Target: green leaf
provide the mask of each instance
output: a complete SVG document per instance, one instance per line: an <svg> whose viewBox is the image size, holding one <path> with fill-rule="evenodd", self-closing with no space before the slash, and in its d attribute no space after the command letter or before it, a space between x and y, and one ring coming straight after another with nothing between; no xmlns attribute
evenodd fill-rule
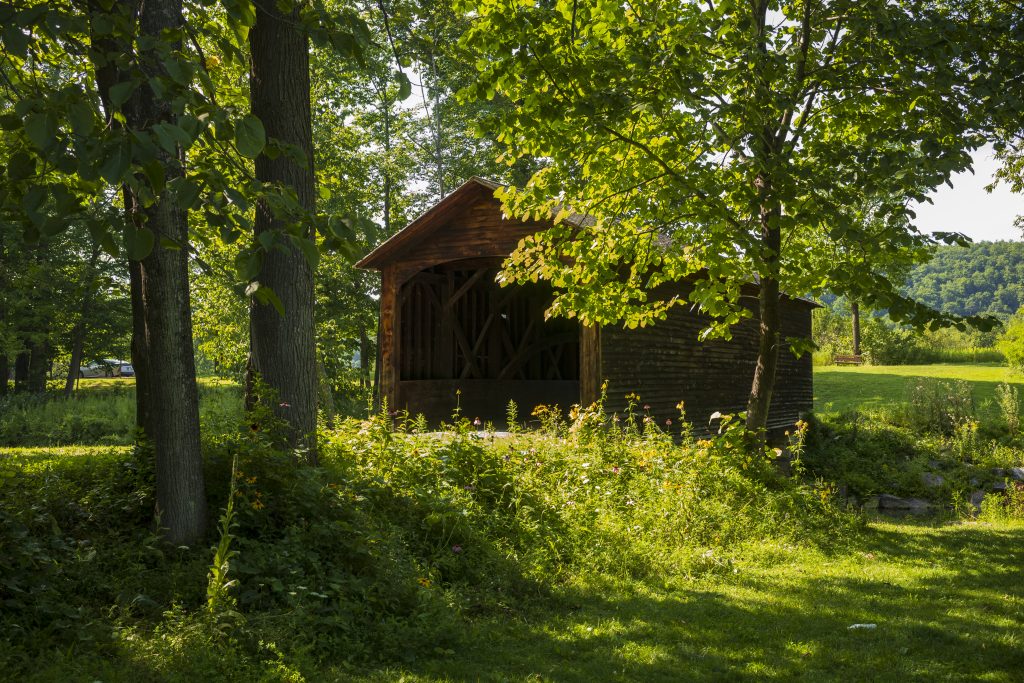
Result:
<svg viewBox="0 0 1024 683"><path fill-rule="evenodd" d="M168 185L175 194L177 198L179 206L183 209L190 209L195 208L200 189L198 184L184 177L178 177L169 182Z"/></svg>
<svg viewBox="0 0 1024 683"><path fill-rule="evenodd" d="M316 269L319 263L320 257L320 252L315 242L301 237L292 236L292 241L302 252L307 262L312 270Z"/></svg>
<svg viewBox="0 0 1024 683"><path fill-rule="evenodd" d="M190 64L173 56L163 61L164 66L168 74L174 81L180 85L188 85L191 81L194 67Z"/></svg>
<svg viewBox="0 0 1024 683"><path fill-rule="evenodd" d="M58 215L62 217L75 213L81 208L79 197L68 190L65 186L55 184L50 186L50 190L54 200L54 207Z"/></svg>
<svg viewBox="0 0 1024 683"><path fill-rule="evenodd" d="M2 33L3 45L4 51L19 57L23 59L27 57L27 52L30 41L30 37L20 25L16 24L6 26Z"/></svg>
<svg viewBox="0 0 1024 683"><path fill-rule="evenodd" d="M284 306L280 299L272 289L257 282L252 282L246 289L246 294L253 297L259 303L263 305L271 304L281 317L285 316L285 312Z"/></svg>
<svg viewBox="0 0 1024 683"><path fill-rule="evenodd" d="M145 258L151 253L155 243L155 237L152 231L145 227L135 228L131 226L127 226L124 232L125 254L131 260L139 261Z"/></svg>
<svg viewBox="0 0 1024 683"><path fill-rule="evenodd" d="M138 86L137 82L133 80L129 80L115 84L110 88L109 93L111 104L115 107L119 108L130 99L133 93Z"/></svg>
<svg viewBox="0 0 1024 683"><path fill-rule="evenodd" d="M235 257L235 266L240 280L245 281L252 281L258 276L262 266L263 257L261 252L253 251L241 252Z"/></svg>
<svg viewBox="0 0 1024 683"><path fill-rule="evenodd" d="M153 134L155 134L160 145L168 154L175 155L178 153L178 146L187 150L192 144L193 138L180 126L168 123L161 123L152 127Z"/></svg>
<svg viewBox="0 0 1024 683"><path fill-rule="evenodd" d="M12 181L18 181L27 179L35 175L36 171L36 158L22 151L19 151L12 155L8 163L8 178Z"/></svg>
<svg viewBox="0 0 1024 683"><path fill-rule="evenodd" d="M58 126L56 118L52 113L35 113L26 117L24 125L24 129L30 141L38 148L44 151L52 147L56 140Z"/></svg>
<svg viewBox="0 0 1024 683"><path fill-rule="evenodd" d="M106 253L115 258L119 257L121 252L117 242L112 233L108 231L104 231L97 236L96 238L101 247Z"/></svg>
<svg viewBox="0 0 1024 683"><path fill-rule="evenodd" d="M22 200L22 207L31 215L39 211L47 196L47 187L44 185L34 185L26 192Z"/></svg>
<svg viewBox="0 0 1024 683"><path fill-rule="evenodd" d="M263 150L266 145L266 133L262 123L256 116L249 114L236 124L235 131L235 140L239 153L246 158L255 159Z"/></svg>
<svg viewBox="0 0 1024 683"><path fill-rule="evenodd" d="M85 136L89 134L93 131L96 119L94 110L89 104L81 100L71 102L68 107L68 119L71 125L72 130L76 135Z"/></svg>
<svg viewBox="0 0 1024 683"><path fill-rule="evenodd" d="M149 182L154 194L158 195L163 192L166 181L165 170L162 163L154 159L148 162L143 165L143 172Z"/></svg>
<svg viewBox="0 0 1024 683"><path fill-rule="evenodd" d="M408 76L403 71L395 71L395 79L399 87L397 98L401 101L408 99L412 91L412 85Z"/></svg>
<svg viewBox="0 0 1024 683"><path fill-rule="evenodd" d="M122 182L131 165L131 144L127 139L123 139L105 150L106 155L99 169L100 175L103 179L112 184L117 184Z"/></svg>
<svg viewBox="0 0 1024 683"><path fill-rule="evenodd" d="M6 113L0 116L0 129L7 131L16 130L22 127L22 121L20 117L15 114L10 113Z"/></svg>

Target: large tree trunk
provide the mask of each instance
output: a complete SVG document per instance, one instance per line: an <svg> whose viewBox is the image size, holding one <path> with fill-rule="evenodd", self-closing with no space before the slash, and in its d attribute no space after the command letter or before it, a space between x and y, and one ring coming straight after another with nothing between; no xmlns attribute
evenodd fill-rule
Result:
<svg viewBox="0 0 1024 683"><path fill-rule="evenodd" d="M170 193L165 192L155 204L144 208L133 196L132 217L137 223L142 222L155 234L175 243L183 248L168 249L158 238L151 253L139 263L139 286L144 313L145 337L142 344L144 374L145 428L156 449L156 497L160 521L169 542L187 544L197 542L205 535L207 514L199 429L198 396L193 347L187 252L188 234L187 216ZM148 0L140 5L139 25L142 36L158 36L164 31L183 25L182 0ZM175 120L170 101L159 98L145 86L132 103L129 127L144 128ZM184 174L183 152L175 157L160 151L160 161L168 182ZM144 69L152 75L163 72L156 50L143 55Z"/></svg>
<svg viewBox="0 0 1024 683"><path fill-rule="evenodd" d="M188 243L187 216L169 193L164 193L157 202L147 207L127 187L123 190L127 219L138 228L145 226L159 237L151 253L140 261L129 261L133 318L133 365L136 371L137 419L155 453L156 513L166 541L176 544L196 544L206 533L207 512L199 433L198 399L193 352L187 254L186 248L169 249L161 244L163 238L183 247ZM183 25L181 0L151 0L137 5L138 34L150 40ZM146 129L175 119L168 98L159 98L144 84L124 108L126 124L130 129ZM134 47L107 39L94 43L97 83L111 126L115 124L107 97L110 85L122 79L111 58ZM158 160L168 181L183 175L183 154L169 155L160 150ZM163 71L157 50L140 44L138 51L143 70L151 77ZM89 7L94 13L103 11L97 2Z"/></svg>
<svg viewBox="0 0 1024 683"><path fill-rule="evenodd" d="M853 355L860 355L861 351L860 317L859 306L857 302L851 302L852 326L852 339Z"/></svg>
<svg viewBox="0 0 1024 683"><path fill-rule="evenodd" d="M277 231L276 246L266 253L257 281L275 292L283 305L284 315L267 305L251 303L251 348L254 371L273 395L269 407L288 424L290 445L305 448L310 465L316 463L317 384L315 350L313 272L303 254L286 236L288 224L275 218L267 205L260 204L256 210L255 232L257 236L270 231ZM251 54L250 95L252 111L263 123L267 136L298 147L305 155L305 164L297 164L285 154L272 158L261 154L256 161L256 177L264 183L278 183L293 189L302 207L312 212L315 205L315 188L311 126L308 38L295 11L285 16L279 11L275 0L256 0L257 20L249 35ZM303 236L313 239L315 234L307 227L302 230Z"/></svg>
<svg viewBox="0 0 1024 683"><path fill-rule="evenodd" d="M27 392L29 387L29 374L30 352L26 349L17 354L15 360L14 383L14 393L20 393Z"/></svg>
<svg viewBox="0 0 1024 683"><path fill-rule="evenodd" d="M777 276L781 259L781 233L778 223L781 208L766 199L771 196L771 181L761 176L758 180L759 191L763 200L760 216L762 248L766 274L761 277L759 291L759 344L757 361L747 408L747 428L751 431L763 435L766 429L777 372L781 339L780 288Z"/></svg>
<svg viewBox="0 0 1024 683"><path fill-rule="evenodd" d="M65 400L70 398L78 378L81 364L83 347L89 323L89 317L96 292L95 269L100 253L100 247L97 242L93 247L84 277L84 288L79 309L79 317L72 331L71 348L71 353L64 391Z"/></svg>
<svg viewBox="0 0 1024 683"><path fill-rule="evenodd" d="M0 353L0 397L3 397L7 395L9 390L9 378L10 370L8 357L5 353Z"/></svg>
<svg viewBox="0 0 1024 683"><path fill-rule="evenodd" d="M50 360L49 345L46 341L36 343L31 341L27 346L29 351L27 386L28 392L36 394L43 394L46 390L46 383Z"/></svg>

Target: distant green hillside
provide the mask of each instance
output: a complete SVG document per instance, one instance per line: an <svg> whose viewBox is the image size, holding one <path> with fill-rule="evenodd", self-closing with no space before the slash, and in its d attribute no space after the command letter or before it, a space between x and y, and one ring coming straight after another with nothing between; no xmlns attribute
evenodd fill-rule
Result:
<svg viewBox="0 0 1024 683"><path fill-rule="evenodd" d="M1004 317L1013 314L1024 304L1024 242L980 242L967 247L940 247L932 261L912 269L906 291L911 297L944 311L961 315L992 314Z"/></svg>

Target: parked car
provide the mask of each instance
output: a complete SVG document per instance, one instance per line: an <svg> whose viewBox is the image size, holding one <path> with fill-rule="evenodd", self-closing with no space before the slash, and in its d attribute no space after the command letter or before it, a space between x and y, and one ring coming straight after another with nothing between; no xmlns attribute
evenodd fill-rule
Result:
<svg viewBox="0 0 1024 683"><path fill-rule="evenodd" d="M114 367L105 361L94 361L80 366L79 373L80 378L114 377Z"/></svg>
<svg viewBox="0 0 1024 683"><path fill-rule="evenodd" d="M114 361L114 375L122 377L135 377L134 369L131 363L127 361Z"/></svg>
<svg viewBox="0 0 1024 683"><path fill-rule="evenodd" d="M79 371L80 378L115 377L134 377L135 373L132 364L128 361L116 359L102 359L82 365Z"/></svg>

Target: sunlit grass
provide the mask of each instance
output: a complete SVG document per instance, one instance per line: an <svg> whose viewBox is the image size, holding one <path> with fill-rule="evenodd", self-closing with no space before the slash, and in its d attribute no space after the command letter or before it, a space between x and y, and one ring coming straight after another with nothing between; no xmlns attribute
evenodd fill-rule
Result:
<svg viewBox="0 0 1024 683"><path fill-rule="evenodd" d="M923 377L966 381L972 385L976 402L980 404L994 400L996 386L1003 382L1024 386L1024 375L1015 372L1006 366L994 365L935 365L876 366L827 366L814 368L814 406L816 411L843 412L859 409L884 407L907 400L910 387L916 378Z"/></svg>
<svg viewBox="0 0 1024 683"><path fill-rule="evenodd" d="M862 544L835 556L808 548L778 547L743 551L735 558L735 573L686 586L666 587L635 583L577 582L560 592L559 600L505 617L471 624L466 648L450 656L402 669L387 669L367 675L364 680L447 681L559 680L564 681L801 680L899 681L904 680L1018 681L1024 660L1024 587L1014 578L1024 560L1024 524L961 524L938 527L899 523L873 523ZM849 629L854 624L875 624L874 629ZM775 560L765 563L761 553L768 551Z"/></svg>

